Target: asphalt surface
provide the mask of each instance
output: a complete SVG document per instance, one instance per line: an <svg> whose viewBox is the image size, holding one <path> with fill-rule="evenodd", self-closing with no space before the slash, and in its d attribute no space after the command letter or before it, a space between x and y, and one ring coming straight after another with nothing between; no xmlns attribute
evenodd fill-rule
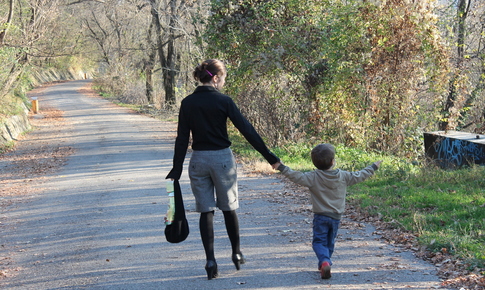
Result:
<svg viewBox="0 0 485 290"><path fill-rule="evenodd" d="M2 214L5 218L0 243L0 253L11 257L16 274L0 279L0 289L438 289L440 282L434 266L416 258L410 253L382 242L375 234L372 226L344 220L334 255L331 280L321 280L317 271L317 262L311 247L311 215L307 212L298 213L292 209L291 200L273 199L287 190L277 175L265 177L247 175L240 170L239 186L241 207L238 211L240 220L242 250L248 260L238 272L231 261L231 252L221 212L215 215L216 255L221 278L207 280L204 268L205 259L198 228L198 213L194 212L194 200L191 194L186 170L180 179L191 232L187 240L179 244L171 244L165 241L163 220L167 207L167 198L164 192L164 179L171 167L176 124L136 114L100 98L87 97L77 92L88 81L74 81L49 87L39 101L40 106L46 102L64 112L64 116L73 125L65 135L63 143L76 149L61 170L51 175L43 185L43 193L7 207Z"/></svg>

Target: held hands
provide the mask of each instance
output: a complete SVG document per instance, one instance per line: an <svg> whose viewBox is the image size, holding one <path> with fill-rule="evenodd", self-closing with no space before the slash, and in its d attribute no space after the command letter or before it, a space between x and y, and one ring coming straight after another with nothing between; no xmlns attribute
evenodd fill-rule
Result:
<svg viewBox="0 0 485 290"><path fill-rule="evenodd" d="M280 161L277 162L271 165L274 170L278 170L276 169L283 163ZM382 160L378 161L374 162L374 163L377 167L378 168L379 168L381 163L382 163Z"/></svg>

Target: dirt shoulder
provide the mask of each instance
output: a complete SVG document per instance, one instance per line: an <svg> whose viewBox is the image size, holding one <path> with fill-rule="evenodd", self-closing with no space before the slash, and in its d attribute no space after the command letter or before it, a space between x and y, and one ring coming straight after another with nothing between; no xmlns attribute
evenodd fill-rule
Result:
<svg viewBox="0 0 485 290"><path fill-rule="evenodd" d="M56 171L65 163L66 159L72 152L72 148L63 145L60 135L65 135L66 130L70 125L67 120L63 118L63 112L51 107L47 104L43 103L39 114L34 114L30 113L29 117L33 130L19 137L14 147L10 150L0 155L0 167L2 168L0 176L0 195L1 201L0 206L12 198L35 194L38 189L37 185L41 184L46 175ZM41 95L47 86L44 86L31 91L28 95Z"/></svg>
<svg viewBox="0 0 485 290"><path fill-rule="evenodd" d="M42 193L42 183L48 175L58 170L65 164L67 157L73 153L73 148L64 145L61 137L65 137L71 124L63 116L63 112L51 107L46 103L42 103L40 109L40 114L30 115L31 124L35 129L31 132L21 137L12 150L0 155L0 211L0 230L5 230L2 220L8 218L5 209L15 203L19 203L34 195ZM423 259L435 265L439 276L444 280L441 286L451 288L476 289L485 289L485 277L468 272L462 262L445 253L430 253L417 245L415 236L411 233L401 231L395 224L382 222L378 217L370 216L356 208L350 206L347 210L347 218L342 223L342 228L347 230L362 228L364 223L372 224L376 231L371 234L380 236L387 244L396 245L399 250L411 252L419 259ZM281 192L275 192L267 196L275 203L284 204L288 214L304 214L311 218L307 189L286 182L285 190ZM308 225L295 225L308 228L300 230L296 229L293 233L287 233L290 242L310 240L311 232ZM0 279L14 274L16 270L11 267L11 258L3 255L0 259ZM41 87L30 92L31 95L40 95L46 87ZM83 94L96 95L88 86L81 90ZM265 173L245 171L244 175L259 175ZM383 266L385 270L393 267L393 263ZM9 245L0 245L3 249Z"/></svg>

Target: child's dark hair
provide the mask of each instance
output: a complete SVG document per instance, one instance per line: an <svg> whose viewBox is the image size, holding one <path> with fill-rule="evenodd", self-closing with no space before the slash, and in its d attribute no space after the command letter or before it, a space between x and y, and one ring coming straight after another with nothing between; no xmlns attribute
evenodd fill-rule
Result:
<svg viewBox="0 0 485 290"><path fill-rule="evenodd" d="M194 79L202 83L208 83L211 81L212 77L216 75L221 76L225 74L226 70L225 66L222 61L215 59L208 59L210 60L206 60L196 67L193 72Z"/></svg>
<svg viewBox="0 0 485 290"><path fill-rule="evenodd" d="M335 158L335 149L333 145L329 144L320 144L318 145L312 149L311 154L312 161L315 166L319 169L324 170L330 169L332 167L334 158Z"/></svg>

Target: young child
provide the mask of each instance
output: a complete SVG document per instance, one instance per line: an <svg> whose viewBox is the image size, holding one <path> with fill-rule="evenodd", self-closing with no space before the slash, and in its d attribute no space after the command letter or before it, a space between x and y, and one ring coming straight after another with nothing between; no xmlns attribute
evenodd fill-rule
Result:
<svg viewBox="0 0 485 290"><path fill-rule="evenodd" d="M335 166L335 148L330 144L320 144L311 150L312 163L318 168L311 172L305 173L294 171L280 162L274 165L282 174L295 183L308 187L311 193L312 206L312 210L314 214L313 225L313 238L312 247L318 258L318 267L322 279L329 279L331 276L331 257L334 251L336 237L341 217L345 207L345 200L347 191L347 187L363 181L373 175L374 171L378 169L382 161L378 161L360 171L354 172L350 172L332 168Z"/></svg>

